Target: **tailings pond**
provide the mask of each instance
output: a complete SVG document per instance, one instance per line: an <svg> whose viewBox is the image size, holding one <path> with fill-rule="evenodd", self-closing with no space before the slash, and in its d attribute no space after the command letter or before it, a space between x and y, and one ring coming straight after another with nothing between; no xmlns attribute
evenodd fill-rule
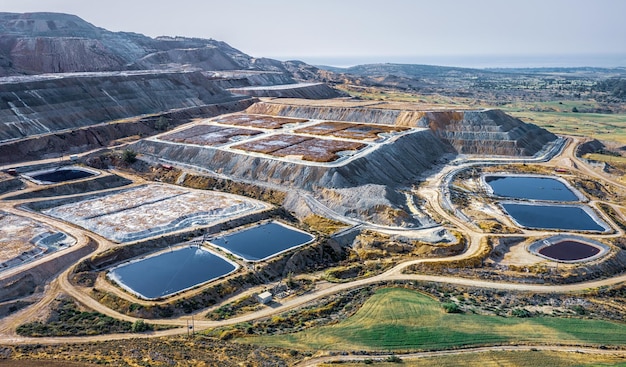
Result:
<svg viewBox="0 0 626 367"><path fill-rule="evenodd" d="M311 242L315 239L309 234L287 226L277 222L271 222L244 229L227 235L214 238L209 242L247 261L258 261L266 259L284 252Z"/></svg>
<svg viewBox="0 0 626 367"><path fill-rule="evenodd" d="M542 205L526 204L510 202L500 203L504 209L517 223L523 227L539 229L571 230L580 231L593 231L602 232L606 231L610 228L594 214L591 209L577 205Z"/></svg>
<svg viewBox="0 0 626 367"><path fill-rule="evenodd" d="M122 287L134 294L146 299L156 299L174 294L229 274L238 269L237 265L201 247L184 247L165 252L156 255L127 263L114 268L109 272L108 276Z"/></svg>
<svg viewBox="0 0 626 367"><path fill-rule="evenodd" d="M576 241L565 240L545 247L538 251L538 253L546 257L558 260L569 261L579 260L583 259L590 258L600 253L600 248Z"/></svg>
<svg viewBox="0 0 626 367"><path fill-rule="evenodd" d="M581 262L594 260L599 258L610 252L610 247L597 241L585 238L563 235L558 235L543 240L539 240L535 242L528 247L529 252L542 257L555 261L571 263Z"/></svg>
<svg viewBox="0 0 626 367"><path fill-rule="evenodd" d="M51 170L34 172L24 175L30 178L35 182L39 184L50 184L63 182L76 180L96 175L98 172L78 167L68 167L64 168L56 168Z"/></svg>
<svg viewBox="0 0 626 367"><path fill-rule="evenodd" d="M499 196L517 199L554 201L579 201L582 199L563 182L555 178L535 176L525 176L513 175L509 176L499 175L490 175L485 177L485 181L491 188L494 194Z"/></svg>

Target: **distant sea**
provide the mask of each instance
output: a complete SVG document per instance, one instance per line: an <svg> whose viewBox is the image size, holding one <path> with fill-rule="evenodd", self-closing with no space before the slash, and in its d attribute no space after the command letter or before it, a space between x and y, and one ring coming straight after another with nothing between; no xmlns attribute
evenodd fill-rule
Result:
<svg viewBox="0 0 626 367"><path fill-rule="evenodd" d="M626 67L626 54L587 54L575 55L569 54L567 55L495 55L421 56L375 56L353 57L329 57L309 56L287 57L273 57L280 60L300 60L312 65L322 65L338 67L347 67L364 64L385 63L416 64L476 68L515 68L568 67L600 67L605 68Z"/></svg>

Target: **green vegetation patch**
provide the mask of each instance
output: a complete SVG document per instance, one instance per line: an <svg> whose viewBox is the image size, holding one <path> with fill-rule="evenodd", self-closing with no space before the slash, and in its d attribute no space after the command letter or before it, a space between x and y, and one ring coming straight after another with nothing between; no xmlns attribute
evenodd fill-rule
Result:
<svg viewBox="0 0 626 367"><path fill-rule="evenodd" d="M134 323L113 318L98 312L80 311L73 300L66 298L62 298L57 300L53 310L49 318L44 322L39 321L22 324L15 330L19 335L35 337L56 336L73 336L94 335L114 333L143 332L153 330L153 326L140 320Z"/></svg>
<svg viewBox="0 0 626 367"><path fill-rule="evenodd" d="M443 367L455 367L459 366L474 367L533 367L540 366L563 367L604 366L626 366L626 357L611 355L598 355L583 353L543 351L493 351L478 353L462 353L458 354L432 357L424 357L417 359L408 359L398 356L402 361L401 366L408 367L434 366ZM370 365L378 367L396 367L399 363L389 362L378 362L371 359L358 363L342 363L341 367L361 367L365 365ZM327 367L336 366L336 364L322 364Z"/></svg>
<svg viewBox="0 0 626 367"><path fill-rule="evenodd" d="M626 164L626 157L604 154L594 153L590 153L592 154L586 154L583 158L596 161L611 163L611 164L616 163Z"/></svg>
<svg viewBox="0 0 626 367"><path fill-rule="evenodd" d="M344 350L436 350L468 346L489 345L514 342L519 343L528 343L551 344L557 341L561 344L590 345L626 345L626 328L624 324L612 322L573 318L537 317L520 318L516 317L507 318L487 315L447 313L440 302L416 291L394 288L386 288L379 291L366 302L361 309L352 316L340 323L307 330L293 334L245 338L244 341L263 345L313 349Z"/></svg>

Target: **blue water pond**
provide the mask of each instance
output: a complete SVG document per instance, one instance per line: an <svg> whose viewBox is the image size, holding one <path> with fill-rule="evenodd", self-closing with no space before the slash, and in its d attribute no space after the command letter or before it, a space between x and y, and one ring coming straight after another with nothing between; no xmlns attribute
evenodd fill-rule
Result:
<svg viewBox="0 0 626 367"><path fill-rule="evenodd" d="M557 201L580 201L579 197L567 187L564 183L557 179L548 177L526 176L504 176L494 175L485 177L485 181L493 190L494 194L499 196L520 199L536 200Z"/></svg>
<svg viewBox="0 0 626 367"><path fill-rule="evenodd" d="M237 266L221 257L214 254L203 248L195 247L184 247L119 266L111 271L109 276L119 284L146 299L154 299L167 296L223 276L236 270Z"/></svg>
<svg viewBox="0 0 626 367"><path fill-rule="evenodd" d="M536 205L517 203L502 203L503 208L513 219L523 227L541 229L575 230L580 231L597 231L602 232L607 229L602 225L580 206L572 205Z"/></svg>
<svg viewBox="0 0 626 367"><path fill-rule="evenodd" d="M310 242L315 238L311 235L275 222L271 222L238 231L231 234L214 238L210 242L247 261L257 261L266 259L288 250Z"/></svg>

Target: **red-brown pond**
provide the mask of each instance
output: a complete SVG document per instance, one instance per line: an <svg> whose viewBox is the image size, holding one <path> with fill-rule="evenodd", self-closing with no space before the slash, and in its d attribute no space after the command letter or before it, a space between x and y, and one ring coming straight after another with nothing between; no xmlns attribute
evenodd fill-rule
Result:
<svg viewBox="0 0 626 367"><path fill-rule="evenodd" d="M601 250L600 248L592 245L581 242L570 240L564 240L542 248L538 252L542 255L556 260L567 261L572 261L590 258L598 254Z"/></svg>

